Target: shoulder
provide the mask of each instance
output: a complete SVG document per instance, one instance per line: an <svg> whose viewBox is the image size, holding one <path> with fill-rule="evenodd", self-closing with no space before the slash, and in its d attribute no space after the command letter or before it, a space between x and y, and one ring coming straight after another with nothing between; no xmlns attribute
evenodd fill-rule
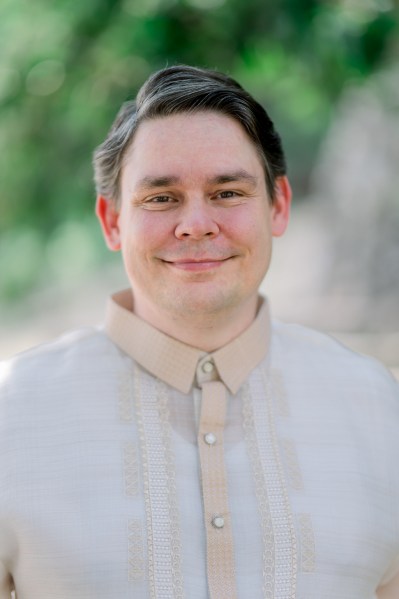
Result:
<svg viewBox="0 0 399 599"><path fill-rule="evenodd" d="M51 342L43 344L20 354L0 364L0 455L2 443L8 444L7 447L32 438L39 433L45 435L47 426L48 432L66 424L89 419L106 405L118 385L120 376L126 369L128 358L115 345L101 328L85 328L65 334Z"/></svg>
<svg viewBox="0 0 399 599"><path fill-rule="evenodd" d="M88 327L67 333L52 341L30 349L0 363L0 400L6 396L24 394L34 395L36 389L50 388L55 383L60 385L98 373L114 361L121 353L101 328Z"/></svg>
<svg viewBox="0 0 399 599"><path fill-rule="evenodd" d="M370 370L377 376L385 375L387 371L376 359L370 357L352 350L330 335L298 324L289 324L274 320L272 324L273 338L275 345L280 351L284 352L285 357L298 360L301 355L303 363L304 362L321 366L326 365L330 368L342 368L342 367L354 369L354 372L361 371L364 375L364 369Z"/></svg>
<svg viewBox="0 0 399 599"><path fill-rule="evenodd" d="M385 472L396 488L396 497L399 492L399 480L396 462L399 449L399 385L390 372L375 359L352 351L330 336L299 325L277 323L273 323L272 347L272 365L282 378L292 413L296 415L307 435L330 440L332 444L344 439L348 447L355 444L367 459L374 472ZM309 421L312 425L311 432L307 425Z"/></svg>
<svg viewBox="0 0 399 599"><path fill-rule="evenodd" d="M395 398L395 402L399 408L399 385L390 372L374 358L353 351L331 336L304 326L273 321L273 342L277 360L285 365L285 369L294 375L310 379L315 383L319 381L329 385L333 388L340 387L357 394L365 391L367 395L384 394Z"/></svg>

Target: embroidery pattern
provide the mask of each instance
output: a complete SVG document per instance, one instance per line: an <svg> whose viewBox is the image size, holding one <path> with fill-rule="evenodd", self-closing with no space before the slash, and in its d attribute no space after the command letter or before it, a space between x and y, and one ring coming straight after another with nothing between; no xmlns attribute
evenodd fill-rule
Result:
<svg viewBox="0 0 399 599"><path fill-rule="evenodd" d="M303 484L302 475L299 464L297 454L294 443L290 439L285 439L281 441L281 446L286 467L287 475L290 485L294 490L299 490L303 489Z"/></svg>
<svg viewBox="0 0 399 599"><path fill-rule="evenodd" d="M265 599L274 599L275 575L275 561L274 550L275 542L269 502L263 470L256 437L253 409L248 383L243 386L243 423L244 433L252 468L255 486L255 492L259 507L263 544L263 591Z"/></svg>
<svg viewBox="0 0 399 599"><path fill-rule="evenodd" d="M133 582L142 579L144 575L143 539L142 528L141 522L138 520L131 520L128 525L128 567L129 565L128 578L130 582Z"/></svg>
<svg viewBox="0 0 399 599"><path fill-rule="evenodd" d="M135 445L129 442L125 443L123 453L124 469L125 491L126 495L131 496L137 496L139 492L139 465L137 451Z"/></svg>
<svg viewBox="0 0 399 599"><path fill-rule="evenodd" d="M297 570L297 545L293 517L289 500L278 446L273 413L273 397L283 391L277 379L276 386L268 372L256 370L253 376L260 377L253 389L263 388L264 392L257 396L246 387L243 398L244 408L244 427L254 474L257 497L260 511L264 545L263 558L264 599L295 599Z"/></svg>
<svg viewBox="0 0 399 599"><path fill-rule="evenodd" d="M310 514L297 514L296 518L299 537L300 567L303 572L313 572L315 569L315 548L314 533L312 521ZM302 474L295 445L293 441L289 439L283 439L280 444L285 465L288 480L291 487L298 491L303 490L304 486ZM271 375L273 390L273 398L279 415L283 417L288 417L290 412L287 394L284 388L284 383L281 371L277 369L271 369Z"/></svg>
<svg viewBox="0 0 399 599"><path fill-rule="evenodd" d="M118 402L119 415L121 420L125 422L131 422L133 417L133 406L131 388L131 376L130 372L126 372L120 375L119 387Z"/></svg>
<svg viewBox="0 0 399 599"><path fill-rule="evenodd" d="M270 375L273 381L273 386L275 395L273 399L274 399L279 416L286 417L290 416L290 409L281 371L277 369L271 368Z"/></svg>
<svg viewBox="0 0 399 599"><path fill-rule="evenodd" d="M174 597L178 599L183 599L184 595L183 588L183 580L181 566L181 548L179 518L179 513L177 500L176 477L174 456L172 448L170 435L171 431L169 423L168 392L166 385L158 379L157 383L158 411L162 432L164 450L165 468L168 482L167 489L167 494L169 517L170 533L170 553L172 572L172 580L174 592Z"/></svg>
<svg viewBox="0 0 399 599"><path fill-rule="evenodd" d="M160 380L154 384L153 380L141 373L136 365L135 372L136 389L135 397L143 465L143 476L147 531L150 599L184 599L181 566L181 556L180 535L174 465L174 457L171 445L167 388Z"/></svg>
<svg viewBox="0 0 399 599"><path fill-rule="evenodd" d="M314 533L311 518L309 514L298 514L297 518L299 526L301 551L301 569L305 572L313 572L315 569L315 548Z"/></svg>
<svg viewBox="0 0 399 599"><path fill-rule="evenodd" d="M147 447L145 442L145 438L141 408L142 403L141 390L141 374L138 367L135 364L134 373L134 393L138 432L140 441L142 463L143 481L143 490L146 516L147 550L149 587L150 599L156 599L155 571L154 562L154 539L152 523L151 504L150 498L149 481L148 462Z"/></svg>

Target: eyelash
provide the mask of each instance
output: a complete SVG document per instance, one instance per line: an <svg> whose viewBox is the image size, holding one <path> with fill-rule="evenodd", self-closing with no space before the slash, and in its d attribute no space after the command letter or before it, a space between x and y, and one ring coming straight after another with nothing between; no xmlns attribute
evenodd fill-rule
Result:
<svg viewBox="0 0 399 599"><path fill-rule="evenodd" d="M216 195L219 196L224 196L222 199L226 199L240 195L238 192L231 190L227 190L220 192ZM228 194L229 195L225 195L225 197L224 194Z"/></svg>
<svg viewBox="0 0 399 599"><path fill-rule="evenodd" d="M160 195L148 199L146 202L147 204L160 205L165 205L176 202L175 198L167 195ZM236 191L232 190L223 190L214 195L212 199L218 200L218 199L222 200L226 199L227 200L231 198L239 197L243 195Z"/></svg>
<svg viewBox="0 0 399 599"><path fill-rule="evenodd" d="M148 204L157 204L160 206L164 205L165 206L166 206L174 201L174 200L175 199L170 196L164 195L160 195L162 196L156 196L152 198L150 198L143 203Z"/></svg>

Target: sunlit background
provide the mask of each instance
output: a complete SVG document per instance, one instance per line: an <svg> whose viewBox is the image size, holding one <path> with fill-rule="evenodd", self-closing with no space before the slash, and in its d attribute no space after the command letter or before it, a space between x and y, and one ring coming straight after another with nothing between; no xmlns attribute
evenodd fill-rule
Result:
<svg viewBox="0 0 399 599"><path fill-rule="evenodd" d="M0 7L0 355L4 357L48 339L66 329L101 322L106 295L126 284L119 257L106 251L93 212L94 198L91 163L92 150L102 141L121 103L132 97L151 71L178 62L221 69L239 80L268 108L284 140L295 197L292 223L285 238L277 241L272 269L264 284L275 316L329 331L353 348L378 357L398 375L399 355L399 32L398 7L393 0L87 0L78 3L69 0L2 0Z"/></svg>

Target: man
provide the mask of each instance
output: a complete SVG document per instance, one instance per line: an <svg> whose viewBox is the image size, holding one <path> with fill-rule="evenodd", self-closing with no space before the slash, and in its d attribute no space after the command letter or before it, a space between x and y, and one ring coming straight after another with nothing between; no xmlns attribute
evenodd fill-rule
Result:
<svg viewBox="0 0 399 599"><path fill-rule="evenodd" d="M8 598L14 586L18 599L135 597L139 598L242 599L390 599L399 598L399 434L399 395L396 383L378 363L355 354L324 335L301 327L270 322L267 301L258 296L258 288L269 266L272 236L283 235L288 220L291 194L280 139L264 109L234 81L219 73L179 65L156 73L143 85L135 101L124 105L109 134L95 154L98 214L109 249L121 250L130 288L111 297L104 329L83 330L29 352L2 366L0 461L0 599Z"/></svg>

